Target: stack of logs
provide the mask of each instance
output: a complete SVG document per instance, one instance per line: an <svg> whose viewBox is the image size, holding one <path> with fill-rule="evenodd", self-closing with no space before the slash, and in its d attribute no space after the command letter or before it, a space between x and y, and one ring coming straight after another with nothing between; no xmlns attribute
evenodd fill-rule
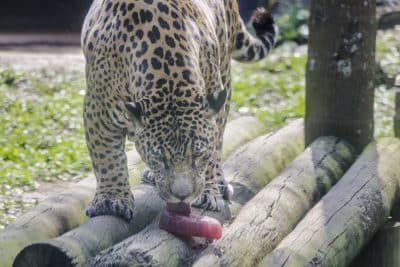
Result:
<svg viewBox="0 0 400 267"><path fill-rule="evenodd" d="M229 123L226 130L223 157L225 162L223 167L226 179L233 185L235 192L231 203L225 203L225 209L218 213L193 211L217 218L224 226L223 238L212 243L204 239L175 236L158 228L158 215L165 205L152 185L140 184L132 187L137 203L133 221L129 223L121 219L109 216L101 216L87 220L83 211L93 194L95 186L93 178L87 179L44 201L0 232L0 266L30 267L45 266L247 266L399 266L399 259L395 265L383 265L383 243L396 237L384 235L386 227L400 227L394 223L386 223L392 207L399 199L400 169L400 139L386 138L371 143L359 156L348 143L335 137L320 137L304 150L303 120L296 120L276 132L265 134L266 130L262 124L252 117L243 117ZM375 253L380 253L380 262L362 261L365 257L355 258L373 236L380 245L373 248ZM131 183L138 183L139 172L145 166L136 153L130 152ZM380 234L374 235L381 228Z"/></svg>

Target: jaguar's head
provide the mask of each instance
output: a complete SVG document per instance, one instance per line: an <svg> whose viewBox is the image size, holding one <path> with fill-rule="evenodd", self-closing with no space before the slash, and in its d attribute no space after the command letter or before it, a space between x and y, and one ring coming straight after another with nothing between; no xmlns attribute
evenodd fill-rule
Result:
<svg viewBox="0 0 400 267"><path fill-rule="evenodd" d="M149 99L126 103L126 107L130 114L130 119L135 125L134 140L138 152L151 171L154 176L157 188L161 197L169 203L177 203L182 202L191 203L203 192L205 185L205 178L213 169L213 155L217 153L216 140L219 134L215 116L224 105L226 98L226 91L224 90L215 94L211 94L204 98L198 98L197 102L187 103L171 102L158 105Z"/></svg>

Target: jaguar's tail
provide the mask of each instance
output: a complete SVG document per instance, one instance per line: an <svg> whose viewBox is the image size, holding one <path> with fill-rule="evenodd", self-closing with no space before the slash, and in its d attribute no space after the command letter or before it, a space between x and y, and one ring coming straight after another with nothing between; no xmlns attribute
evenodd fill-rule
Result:
<svg viewBox="0 0 400 267"><path fill-rule="evenodd" d="M267 55L274 45L275 41L276 32L277 30L274 24L274 20L270 14L266 9L262 8L257 8L253 13L250 21L255 31L256 37L252 36L247 30L243 22L240 30L236 33L236 37L235 46L232 54L232 58L239 61L254 61L259 60L263 58Z"/></svg>

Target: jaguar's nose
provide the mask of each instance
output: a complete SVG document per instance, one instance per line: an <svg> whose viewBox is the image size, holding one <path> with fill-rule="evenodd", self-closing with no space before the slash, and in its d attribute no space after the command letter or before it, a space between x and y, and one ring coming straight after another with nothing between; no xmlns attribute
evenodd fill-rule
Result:
<svg viewBox="0 0 400 267"><path fill-rule="evenodd" d="M173 196L181 200L182 201L186 199L192 195L194 190L193 185L188 179L177 179L172 183L170 187L171 193Z"/></svg>

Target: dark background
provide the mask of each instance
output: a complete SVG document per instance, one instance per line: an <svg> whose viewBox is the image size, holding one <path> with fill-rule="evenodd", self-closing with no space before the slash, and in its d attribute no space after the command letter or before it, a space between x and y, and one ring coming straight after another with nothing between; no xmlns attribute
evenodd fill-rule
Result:
<svg viewBox="0 0 400 267"><path fill-rule="evenodd" d="M64 32L79 32L86 13L92 1L93 0L1 0L0 15L0 32L47 32L51 31Z"/></svg>
<svg viewBox="0 0 400 267"><path fill-rule="evenodd" d="M79 32L83 21L92 1L93 0L1 0L0 17L0 32ZM246 22L249 18L251 13L257 5L257 1L259 4L264 1L256 0L238 0L242 16Z"/></svg>

